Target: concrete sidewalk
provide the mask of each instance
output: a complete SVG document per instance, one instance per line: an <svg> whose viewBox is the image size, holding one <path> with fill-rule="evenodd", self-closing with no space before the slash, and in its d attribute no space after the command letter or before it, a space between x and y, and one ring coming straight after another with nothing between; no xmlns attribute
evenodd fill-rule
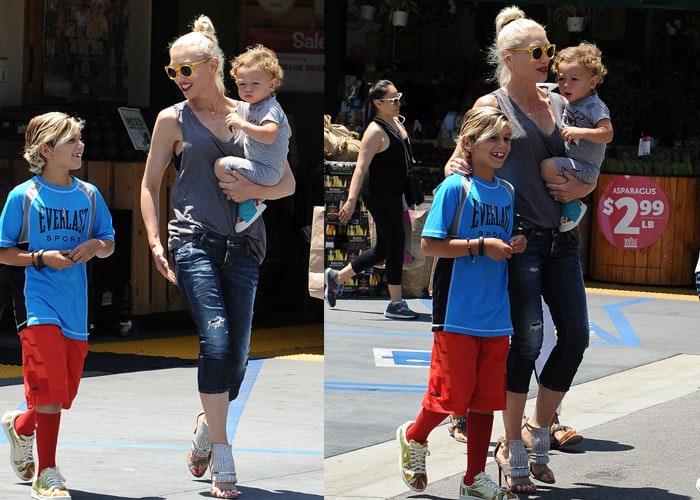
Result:
<svg viewBox="0 0 700 500"><path fill-rule="evenodd" d="M200 404L197 391L195 366L108 375L86 374L73 408L63 413L56 460L74 500L109 500L128 499L157 500L209 498L209 473L200 480L193 478L187 470L186 457ZM323 364L320 356L312 360L301 360L295 357L251 360L239 398L233 402L229 413L228 430L234 451L240 491L247 500L279 498L306 500L323 498L323 396L322 392ZM30 499L30 485L17 480L9 465L9 448L4 435L0 433L0 498L5 500ZM23 386L18 383L0 387L0 411L23 406Z"/></svg>
<svg viewBox="0 0 700 500"><path fill-rule="evenodd" d="M554 486L538 483L539 491L529 495L521 494L519 498L568 500L581 499L685 499L700 498L694 484L700 475L700 452L694 444L700 436L700 356L681 355L577 386L566 397L565 422L577 428L586 438L580 445L551 452L550 466L555 472L558 481ZM373 499L400 498L423 499L456 499L466 463L466 446L453 440L442 425L433 431L429 439L430 453L426 460L430 484L424 492L418 493L408 490L400 479L397 442L393 440L326 459L326 499ZM492 449L503 430L502 421L497 413L492 436ZM486 471L495 481L498 477L498 469L490 455Z"/></svg>
<svg viewBox="0 0 700 500"><path fill-rule="evenodd" d="M586 437L580 445L552 452L550 465L558 481L554 485L538 484L538 492L519 498L568 500L629 499L700 499L695 483L700 475L700 449L696 445L700 436L700 343L697 336L700 311L697 295L587 289L592 340L573 386L564 401L562 423L573 426ZM398 446L394 437L397 425L416 417L427 382L431 338L429 299L410 299L409 306L421 314L417 321L392 321L382 316L386 301L375 299L341 299L334 309L325 308L325 498L330 500L406 498L417 499L456 499L466 463L466 447L450 437L444 424L435 429L429 438L430 454L426 460L430 486L422 493L410 491L400 478ZM501 415L496 413L491 441L491 450L503 431ZM498 482L498 470L490 454L486 472ZM526 411L530 411L534 400L530 399Z"/></svg>

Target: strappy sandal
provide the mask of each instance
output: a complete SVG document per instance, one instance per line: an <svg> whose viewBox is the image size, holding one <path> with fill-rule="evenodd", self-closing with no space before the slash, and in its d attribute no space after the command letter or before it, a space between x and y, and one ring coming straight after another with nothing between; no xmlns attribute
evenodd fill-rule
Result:
<svg viewBox="0 0 700 500"><path fill-rule="evenodd" d="M211 471L211 486L210 493L212 497L226 499L237 498L239 494L236 485L237 479L231 445L227 444L217 444L212 445L212 452L209 466ZM221 488L222 484L230 484L231 487Z"/></svg>
<svg viewBox="0 0 700 500"><path fill-rule="evenodd" d="M193 442L187 457L187 463L190 473L197 478L201 478L206 472L209 465L211 454L211 439L208 426L205 420L205 414L202 410L197 416Z"/></svg>
<svg viewBox="0 0 700 500"><path fill-rule="evenodd" d="M449 414L449 422L447 428L450 435L457 441L461 443L467 443L466 428L466 417Z"/></svg>
<svg viewBox="0 0 700 500"><path fill-rule="evenodd" d="M522 429L527 429L532 437L531 446L526 448L530 463L530 474L538 481L548 484L555 484L556 480L553 471L548 467L549 459L549 427L534 427L525 419Z"/></svg>
<svg viewBox="0 0 700 500"><path fill-rule="evenodd" d="M550 447L556 449L566 446L572 446L578 444L583 440L583 436L577 433L576 428L556 423L550 427Z"/></svg>
<svg viewBox="0 0 700 500"><path fill-rule="evenodd" d="M530 470L528 467L528 458L523 444L521 440L507 440L503 437L500 437L493 451L494 460L499 469L499 487L502 486L502 476L505 477L505 487L509 493L532 493L537 490L537 486L529 480ZM499 450L507 448L510 456L506 459L499 457ZM514 483L514 479L522 480L522 482Z"/></svg>

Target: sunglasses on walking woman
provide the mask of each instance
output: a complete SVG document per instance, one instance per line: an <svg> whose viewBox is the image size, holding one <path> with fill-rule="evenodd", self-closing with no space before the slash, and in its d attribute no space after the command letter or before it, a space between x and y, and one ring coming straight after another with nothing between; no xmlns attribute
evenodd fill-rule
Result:
<svg viewBox="0 0 700 500"><path fill-rule="evenodd" d="M548 59L552 59L554 57L556 50L556 44L548 44L543 46L530 47L516 48L508 49L514 51L528 51L532 61L537 61L541 59L544 54Z"/></svg>
<svg viewBox="0 0 700 500"><path fill-rule="evenodd" d="M195 62L185 63L179 65L165 66L164 68L167 74L170 79L174 80L178 77L178 72L184 77L189 77L193 74L195 66L196 66L211 59L211 57Z"/></svg>
<svg viewBox="0 0 700 500"><path fill-rule="evenodd" d="M396 97L390 98L381 98L376 100L383 101L387 101L395 105L395 104L399 104L401 100L403 94L399 92Z"/></svg>

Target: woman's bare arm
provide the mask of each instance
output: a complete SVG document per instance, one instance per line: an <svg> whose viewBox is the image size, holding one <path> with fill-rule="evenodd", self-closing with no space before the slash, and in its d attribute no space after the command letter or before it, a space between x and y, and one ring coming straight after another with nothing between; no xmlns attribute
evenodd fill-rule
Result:
<svg viewBox="0 0 700 500"><path fill-rule="evenodd" d="M159 113L154 128L151 144L141 185L140 205L149 245L158 271L171 283L175 283L175 276L173 271L170 267L161 240L159 225L159 196L163 175L173 156L177 144L182 140L181 131L173 108L166 108Z"/></svg>
<svg viewBox="0 0 700 500"><path fill-rule="evenodd" d="M276 184L272 186L264 186L255 184L239 173L232 171L231 175L237 179L235 182L219 182L219 185L227 197L232 200L238 202L253 198L271 200L283 198L294 194L296 183L295 179L288 162L285 160L285 170L282 179Z"/></svg>

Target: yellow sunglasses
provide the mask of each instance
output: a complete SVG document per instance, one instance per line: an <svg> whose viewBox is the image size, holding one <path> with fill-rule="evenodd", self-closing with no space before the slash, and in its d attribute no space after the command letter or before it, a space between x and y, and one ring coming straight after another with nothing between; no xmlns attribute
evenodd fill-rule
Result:
<svg viewBox="0 0 700 500"><path fill-rule="evenodd" d="M541 59L544 54L548 59L552 59L554 57L556 50L556 44L546 44L548 45L532 47L516 48L508 49L514 51L528 51L532 61L537 61Z"/></svg>
<svg viewBox="0 0 700 500"><path fill-rule="evenodd" d="M170 66L165 66L164 68L168 77L173 80L177 79L178 71L184 77L189 77L193 74L195 66L196 66L211 59L211 57L207 58L199 61Z"/></svg>

